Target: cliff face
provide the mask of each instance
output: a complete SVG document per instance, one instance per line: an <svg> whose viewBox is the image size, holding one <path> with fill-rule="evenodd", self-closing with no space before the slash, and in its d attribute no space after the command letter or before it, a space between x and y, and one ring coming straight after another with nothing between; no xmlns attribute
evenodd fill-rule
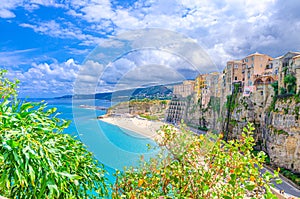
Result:
<svg viewBox="0 0 300 199"><path fill-rule="evenodd" d="M255 124L255 128L254 137L257 143L256 149L265 151L270 157L272 164L300 173L300 100L293 96L288 98L278 99L274 104L273 99L274 94L273 89L270 85L264 85L260 91L253 93L248 97L243 97L241 93L237 94L232 101L229 123L229 132L228 137L229 139L238 138L241 134L244 127L250 122ZM201 122L201 118L203 118L205 124L209 129L219 131L217 132L225 131L228 118L228 102L225 100L219 99L218 103L209 103L208 107L204 108L202 107L190 97L190 101L187 105L186 122L196 126L202 125Z"/></svg>
<svg viewBox="0 0 300 199"><path fill-rule="evenodd" d="M267 121L266 125L263 130L264 134L266 150L270 157L272 163L281 167L289 169L295 172L300 173L300 118L299 116L300 104L296 98L292 97L286 99L280 99L276 102L274 111L273 109L268 117L267 115Z"/></svg>
<svg viewBox="0 0 300 199"><path fill-rule="evenodd" d="M266 151L265 152L270 156L271 164L291 170L300 174L300 111L300 101L297 101L295 97L291 97L277 100L273 109L270 108L273 98L273 92L270 87L268 94L262 97L259 93L254 94L249 97L245 97L239 96L234 109L232 113L229 125L229 139L239 137L242 132L243 127L246 126L247 122L251 122L255 124L256 129L254 133L254 136L257 143L257 149Z"/></svg>
<svg viewBox="0 0 300 199"><path fill-rule="evenodd" d="M159 118L164 118L166 113L165 112L168 106L168 101L166 100L144 100L146 101L140 100L131 100L133 101L122 102L108 109L107 114L107 115L116 114L122 114L141 115L139 114L153 115L157 116Z"/></svg>
<svg viewBox="0 0 300 199"><path fill-rule="evenodd" d="M221 102L220 98L213 96L211 96L208 104L207 107L205 107L201 106L199 100L196 99L196 96L191 96L187 98L186 109L186 113L184 116L184 121L189 125L195 127L199 127L203 129L208 129L216 131L220 132L222 124L221 109Z"/></svg>

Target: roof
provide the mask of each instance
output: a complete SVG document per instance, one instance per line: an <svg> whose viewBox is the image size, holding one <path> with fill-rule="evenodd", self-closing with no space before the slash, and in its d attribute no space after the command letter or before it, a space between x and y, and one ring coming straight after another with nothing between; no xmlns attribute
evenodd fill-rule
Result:
<svg viewBox="0 0 300 199"><path fill-rule="evenodd" d="M293 59L297 59L300 58L300 55L297 55L293 57Z"/></svg>

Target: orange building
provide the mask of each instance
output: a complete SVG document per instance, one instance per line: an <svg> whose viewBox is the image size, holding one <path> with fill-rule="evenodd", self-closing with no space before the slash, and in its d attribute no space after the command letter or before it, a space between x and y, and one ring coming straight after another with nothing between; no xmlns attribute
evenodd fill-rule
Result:
<svg viewBox="0 0 300 199"><path fill-rule="evenodd" d="M258 53L254 53L242 59L242 63L243 71L242 69L243 74L244 86L246 87L253 86L254 84L255 79L260 75L264 74L268 69L269 63L273 58L267 55Z"/></svg>

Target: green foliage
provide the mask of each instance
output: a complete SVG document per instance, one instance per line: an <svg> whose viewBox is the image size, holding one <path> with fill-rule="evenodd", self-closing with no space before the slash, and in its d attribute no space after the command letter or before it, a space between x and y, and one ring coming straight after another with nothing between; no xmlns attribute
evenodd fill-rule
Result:
<svg viewBox="0 0 300 199"><path fill-rule="evenodd" d="M162 99L161 104L167 105L168 103L168 101L167 100L163 100Z"/></svg>
<svg viewBox="0 0 300 199"><path fill-rule="evenodd" d="M251 152L255 144L252 135L254 129L250 123L246 129L246 126L239 140L231 140L227 143L220 137L211 134L204 136L203 135L197 136L183 127L180 132L171 126L162 126L160 133L162 138L157 141L162 150L158 157L147 162L142 162L140 167L136 168L128 168L122 173L117 173L117 179L113 189L113 198L193 198L197 199L204 198L244 198L250 192L254 193L255 198L275 198L270 190L269 183L273 176L268 172L261 174L260 171L263 165L266 156L263 151L255 155ZM261 190L265 196L255 195L255 190ZM275 171L276 176L279 173Z"/></svg>
<svg viewBox="0 0 300 199"><path fill-rule="evenodd" d="M287 132L282 129L278 129L274 128L273 132L278 135L289 135L288 132Z"/></svg>
<svg viewBox="0 0 300 199"><path fill-rule="evenodd" d="M208 104L208 108L209 106L213 111L218 112L220 111L220 98L213 96L212 97L211 95L210 100Z"/></svg>
<svg viewBox="0 0 300 199"><path fill-rule="evenodd" d="M275 96L278 96L279 92L278 87L278 81L275 81L275 82L270 85L273 87L273 88Z"/></svg>
<svg viewBox="0 0 300 199"><path fill-rule="evenodd" d="M1 99L0 104L0 194L9 198L85 198L98 198L107 195L107 189L105 183L104 171L101 165L96 161L92 155L81 142L66 134L62 134L63 130L69 125L68 121L57 118L56 108L47 109L46 103L34 103L17 100L17 91L16 93L17 82L11 82L3 76L5 72L1 70L0 75L0 95ZM90 194L93 190L93 195Z"/></svg>
<svg viewBox="0 0 300 199"><path fill-rule="evenodd" d="M280 87L280 94L282 95L287 93L287 89L282 87Z"/></svg>
<svg viewBox="0 0 300 199"><path fill-rule="evenodd" d="M159 119L158 116L154 115L150 115L140 114L139 116L146 119L151 120L158 120Z"/></svg>
<svg viewBox="0 0 300 199"><path fill-rule="evenodd" d="M300 107L298 106L296 106L294 110L295 119L298 120L299 118Z"/></svg>
<svg viewBox="0 0 300 199"><path fill-rule="evenodd" d="M198 130L204 131L208 131L208 129L205 125L204 127L202 126L198 126Z"/></svg>
<svg viewBox="0 0 300 199"><path fill-rule="evenodd" d="M280 171L281 175L282 174L289 179L293 181L296 185L300 186L300 174L296 174L291 171L287 169L281 168Z"/></svg>
<svg viewBox="0 0 300 199"><path fill-rule="evenodd" d="M294 94L296 93L296 79L297 81L296 77L290 74L286 75L284 78L284 82L286 86L287 92L287 93Z"/></svg>

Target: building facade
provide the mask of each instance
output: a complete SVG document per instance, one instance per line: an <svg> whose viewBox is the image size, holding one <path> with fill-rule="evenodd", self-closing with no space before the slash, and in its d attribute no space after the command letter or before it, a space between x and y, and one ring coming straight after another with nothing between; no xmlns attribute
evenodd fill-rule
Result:
<svg viewBox="0 0 300 199"><path fill-rule="evenodd" d="M195 85L195 81L193 80L188 80L184 81L182 82L184 83L177 85L174 86L173 95L179 98L182 97L184 98L194 93Z"/></svg>

